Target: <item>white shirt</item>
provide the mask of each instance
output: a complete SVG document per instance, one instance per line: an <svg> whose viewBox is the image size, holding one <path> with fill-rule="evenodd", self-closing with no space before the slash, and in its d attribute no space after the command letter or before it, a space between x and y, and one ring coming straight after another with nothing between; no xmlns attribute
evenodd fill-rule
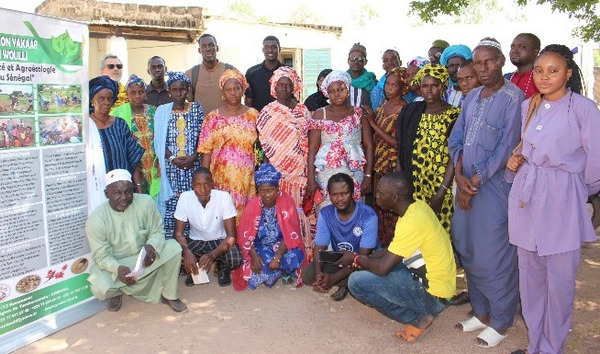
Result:
<svg viewBox="0 0 600 354"><path fill-rule="evenodd" d="M205 208L199 201L193 190L184 192L180 195L174 215L175 219L185 222L189 222L190 226L190 233L189 237L194 240L208 241L226 238L226 232L224 226L224 220L234 218L237 214L233 201L229 193L220 190L212 189L209 201Z"/></svg>

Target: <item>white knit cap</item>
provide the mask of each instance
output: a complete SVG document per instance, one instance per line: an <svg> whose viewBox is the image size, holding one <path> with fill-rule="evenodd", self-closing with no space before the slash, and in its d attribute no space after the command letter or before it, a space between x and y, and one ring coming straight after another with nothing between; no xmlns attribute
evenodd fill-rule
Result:
<svg viewBox="0 0 600 354"><path fill-rule="evenodd" d="M131 176L130 172L124 169L116 169L109 172L105 175L105 185L108 186L113 183L119 181L127 181L131 182L131 180L132 176Z"/></svg>

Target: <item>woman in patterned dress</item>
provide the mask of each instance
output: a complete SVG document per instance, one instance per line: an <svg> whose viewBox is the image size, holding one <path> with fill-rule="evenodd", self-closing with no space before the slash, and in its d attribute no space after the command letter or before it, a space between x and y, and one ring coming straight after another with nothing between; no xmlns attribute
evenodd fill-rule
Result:
<svg viewBox="0 0 600 354"><path fill-rule="evenodd" d="M202 155L202 165L210 169L213 176L215 188L230 193L237 211L236 226L249 199L256 195L254 176L255 157L253 147L257 139L256 121L259 111L241 104L241 98L247 87L245 76L235 69L228 69L222 75L218 83L223 93L223 104L218 108L207 115L199 138L197 151Z"/></svg>
<svg viewBox="0 0 600 354"><path fill-rule="evenodd" d="M419 71L413 80L413 84L418 84L424 101L414 102L408 105L403 109L399 120L397 137L399 153L399 169L412 173L415 187L414 198L427 201L437 215L445 229L450 232L451 220L453 209L453 202L451 190L454 168L448 152L448 137L461 109L454 107L443 101L443 95L445 91L449 76L445 67L437 65L428 64Z"/></svg>
<svg viewBox="0 0 600 354"><path fill-rule="evenodd" d="M136 184L136 191L139 193L150 194L155 200L160 189L160 174L159 163L153 146L154 136L154 118L156 107L144 103L146 99L146 84L141 78L134 74L132 74L125 86L129 103L128 102L112 110L111 114L124 120L128 125L136 141L143 147L145 151L140 162L140 167L141 179L139 184Z"/></svg>
<svg viewBox="0 0 600 354"><path fill-rule="evenodd" d="M327 76L322 85L322 91L330 100L330 105L315 111L312 118L307 123L309 144L308 163L308 176L307 194L312 197L318 187L326 198L326 202L322 203L320 207L330 204L329 197L326 193L328 178L337 173L345 173L351 176L355 186L354 199L358 200L364 195L371 193L372 189L373 157L374 150L371 130L366 119L363 119L363 108L349 106L348 99L351 79L349 74L343 71L334 71Z"/></svg>
<svg viewBox="0 0 600 354"><path fill-rule="evenodd" d="M157 198L158 208L164 218L165 238L172 238L174 230L174 214L179 196L182 192L191 190L191 185L193 172L200 166L199 156L196 151L198 138L200 134L204 115L203 111L200 105L194 102L187 102L186 98L191 86L191 81L183 72L166 72L169 77L167 84L173 102L159 106L154 117L155 129L154 147L159 161L161 174L160 191ZM187 237L189 233L189 224L183 233Z"/></svg>

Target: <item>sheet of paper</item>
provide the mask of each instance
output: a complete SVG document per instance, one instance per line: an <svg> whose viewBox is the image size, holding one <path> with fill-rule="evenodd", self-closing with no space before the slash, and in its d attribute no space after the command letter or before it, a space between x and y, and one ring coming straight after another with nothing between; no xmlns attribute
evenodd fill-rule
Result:
<svg viewBox="0 0 600 354"><path fill-rule="evenodd" d="M192 274L192 277L194 284L202 284L209 283L210 281L207 273L206 270L198 268L198 274Z"/></svg>
<svg viewBox="0 0 600 354"><path fill-rule="evenodd" d="M133 277L137 278L141 276L143 274L144 270L143 263L146 256L146 252L145 247L142 247L142 248L138 256L135 267L130 273L125 276L128 277Z"/></svg>

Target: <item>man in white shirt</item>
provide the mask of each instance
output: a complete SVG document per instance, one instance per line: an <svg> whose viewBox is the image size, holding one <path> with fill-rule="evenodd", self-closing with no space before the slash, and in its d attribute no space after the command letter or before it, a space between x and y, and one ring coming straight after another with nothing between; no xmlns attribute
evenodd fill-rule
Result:
<svg viewBox="0 0 600 354"><path fill-rule="evenodd" d="M194 286L191 274L198 274L199 269L208 270L213 262L217 262L218 270L218 282L220 286L228 286L231 282L230 274L231 270L239 267L242 261L242 255L236 243L236 231L235 218L237 214L232 198L227 192L213 189L213 178L208 168L200 167L192 175L192 190L181 193L175 212L175 229L174 236L183 249L184 269L189 274L185 282L186 286ZM190 222L190 231L188 239L184 235L184 230L187 222Z"/></svg>

